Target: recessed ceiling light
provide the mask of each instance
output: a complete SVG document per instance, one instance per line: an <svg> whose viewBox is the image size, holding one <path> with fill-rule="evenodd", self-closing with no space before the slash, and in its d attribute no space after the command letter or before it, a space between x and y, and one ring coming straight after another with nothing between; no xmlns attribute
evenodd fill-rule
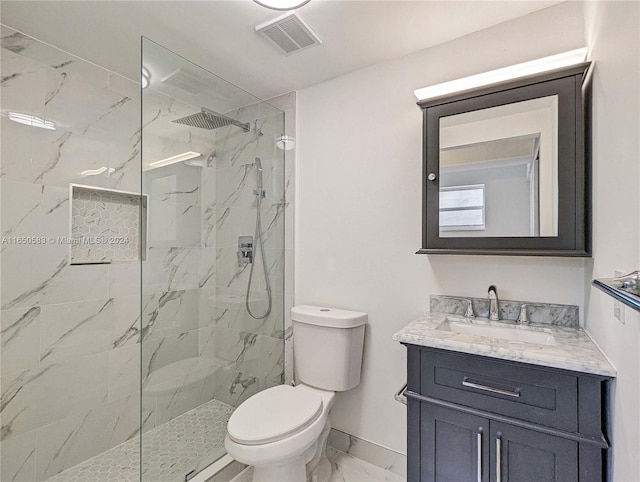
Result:
<svg viewBox="0 0 640 482"><path fill-rule="evenodd" d="M56 130L56 126L54 122L46 120L34 115L14 112L8 112L8 118L13 121L22 124L40 128L52 130Z"/></svg>
<svg viewBox="0 0 640 482"><path fill-rule="evenodd" d="M588 50L586 47L578 49L495 70L443 83L438 84L415 90L414 94L419 100L423 100L501 82L565 67L578 64L585 61Z"/></svg>
<svg viewBox="0 0 640 482"><path fill-rule="evenodd" d="M161 167L176 163L181 162L201 156L202 154L193 151L190 151L180 154L161 160L150 163L149 166L154 168Z"/></svg>
<svg viewBox="0 0 640 482"><path fill-rule="evenodd" d="M254 2L262 6L270 9L282 11L296 9L306 4L311 0L254 0Z"/></svg>

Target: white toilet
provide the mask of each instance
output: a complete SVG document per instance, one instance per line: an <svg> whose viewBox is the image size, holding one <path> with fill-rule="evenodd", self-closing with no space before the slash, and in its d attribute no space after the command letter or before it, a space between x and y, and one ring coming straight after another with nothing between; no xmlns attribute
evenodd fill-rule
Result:
<svg viewBox="0 0 640 482"><path fill-rule="evenodd" d="M294 361L298 384L294 387L287 385L276 386L258 393L247 400L236 409L228 422L225 446L228 453L234 459L253 467L253 482L303 482L307 480L322 482L327 481L331 474L331 466L325 455L326 440L330 429L329 412L335 400L335 392L348 390L358 385L360 380L365 326L368 314L343 310L301 305L291 309L294 345Z"/></svg>

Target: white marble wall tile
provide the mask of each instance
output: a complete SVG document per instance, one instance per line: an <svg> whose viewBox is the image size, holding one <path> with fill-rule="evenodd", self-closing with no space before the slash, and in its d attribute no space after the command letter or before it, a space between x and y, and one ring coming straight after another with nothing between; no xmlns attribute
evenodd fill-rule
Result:
<svg viewBox="0 0 640 482"><path fill-rule="evenodd" d="M108 80L107 89L112 92L125 96L131 97L133 99L138 99L138 110L139 108L139 103L141 84L116 73L108 73ZM135 116L137 119L139 116L139 109Z"/></svg>
<svg viewBox="0 0 640 482"><path fill-rule="evenodd" d="M47 424L68 415L106 401L107 397L108 363L108 353L81 357L65 363L44 366L38 369L28 370L2 378L2 406L1 415L3 440L17 434L24 433Z"/></svg>
<svg viewBox="0 0 640 482"><path fill-rule="evenodd" d="M196 407L213 399L215 392L215 381L221 369L218 367L214 368L205 368L200 370L196 370L176 380L173 380L159 386L155 387L156 395L156 404L155 421L156 425L166 422ZM144 392L149 394L149 389Z"/></svg>
<svg viewBox="0 0 640 482"><path fill-rule="evenodd" d="M135 298L127 298L115 299L107 299L48 305L42 305L42 325L40 337L40 364L49 364L71 359L83 355L111 350L118 346L135 343L136 339L135 327L139 319L139 306Z"/></svg>
<svg viewBox="0 0 640 482"><path fill-rule="evenodd" d="M2 287L1 296L3 309L35 306L41 303L44 292L49 286L63 276L64 271L68 265L67 257L68 251L67 246L45 244L47 245L5 245L2 251L2 264L1 281Z"/></svg>
<svg viewBox="0 0 640 482"><path fill-rule="evenodd" d="M215 158L211 158L211 165L201 169L201 190L200 194L201 224L201 246L206 247L216 247L216 224L218 220L216 193L216 175Z"/></svg>
<svg viewBox="0 0 640 482"><path fill-rule="evenodd" d="M142 364L143 384L147 384L149 377L154 372L168 365L184 359L198 356L198 335L197 331L191 331L173 335L164 336L158 335L152 335L144 339L142 351Z"/></svg>
<svg viewBox="0 0 640 482"><path fill-rule="evenodd" d="M72 76L81 78L86 81L98 87L103 88L107 87L108 72L102 68L87 62L82 59L18 32L6 26L2 26L1 34L2 40L2 47L27 58L31 59Z"/></svg>
<svg viewBox="0 0 640 482"><path fill-rule="evenodd" d="M40 205L42 201L42 186L29 183L14 181L10 179L0 179L1 204L0 209L2 218L2 237L27 236L40 236ZM2 248L8 245L7 241L3 240Z"/></svg>
<svg viewBox="0 0 640 482"><path fill-rule="evenodd" d="M10 482L34 482L36 479L36 431L31 431L24 434L15 436L8 440L0 443L0 452L2 455L2 463L0 469L0 480Z"/></svg>
<svg viewBox="0 0 640 482"><path fill-rule="evenodd" d="M238 266L237 257L237 242L235 248L217 248L217 268L216 283L218 287L227 288L241 292L246 289L250 268L249 264Z"/></svg>
<svg viewBox="0 0 640 482"><path fill-rule="evenodd" d="M278 293L274 291L272 295L272 306L270 314L265 319L256 319L250 316L245 306L245 294L244 290L232 290L225 288L218 288L218 302L215 308L215 321L216 326L222 326L236 329L237 330L260 334L277 338L283 338L283 309L282 296ZM266 308L267 303L263 297L257 298L252 297L250 305L253 312L259 315L263 313Z"/></svg>
<svg viewBox="0 0 640 482"><path fill-rule="evenodd" d="M239 166L252 163L254 158L258 155L259 149L258 144L263 136L260 131L255 129L256 125L255 121L251 123L251 130L246 133L234 126L218 129L216 143L216 147L218 162L218 166ZM262 126L261 122L258 127Z"/></svg>
<svg viewBox="0 0 640 482"><path fill-rule="evenodd" d="M86 134L91 129L94 135L98 135L103 138L122 138L123 120L125 127L131 118L135 118L138 114L133 99L107 90L107 80L109 74L105 71L100 72L102 86L98 86L84 78L69 72L70 65L62 69L46 68L46 82L47 90L45 102L46 106L45 115L75 134Z"/></svg>
<svg viewBox="0 0 640 482"><path fill-rule="evenodd" d="M149 195L150 201L154 201L163 202L171 200L179 204L194 205L200 205L200 168L187 165L183 163L177 163L145 172L145 179L146 193Z"/></svg>
<svg viewBox="0 0 640 482"><path fill-rule="evenodd" d="M115 338L110 349L115 349L127 345L137 344L141 342L141 305L139 292L139 288L134 291L130 291L129 296L124 296L113 298L114 302L112 307L114 318Z"/></svg>
<svg viewBox="0 0 640 482"><path fill-rule="evenodd" d="M183 291L173 291L143 296L143 314L144 326L148 327L145 335L161 336L174 335L197 329L199 323L200 295L200 290L187 290Z"/></svg>
<svg viewBox="0 0 640 482"><path fill-rule="evenodd" d="M147 260L143 267L142 277L143 293L150 293L179 290L195 289L199 287L199 271L198 266L200 254L199 248L187 248L177 247L173 248L159 247L149 247L147 255Z"/></svg>
<svg viewBox="0 0 640 482"><path fill-rule="evenodd" d="M139 410L140 402L139 393L124 398L73 414L38 430L37 480L44 480L60 472L121 443L137 435L139 431Z"/></svg>
<svg viewBox="0 0 640 482"><path fill-rule="evenodd" d="M198 273L199 277L198 286L202 289L214 289L216 284L217 257L217 253L215 249L211 247L199 248L199 271Z"/></svg>
<svg viewBox="0 0 640 482"><path fill-rule="evenodd" d="M200 353L200 356L217 360L228 366L238 370L246 370L254 374L260 374L259 368L262 361L261 356L261 338L257 334L239 331L232 328L213 327L211 330L211 335L213 342L205 345Z"/></svg>
<svg viewBox="0 0 640 482"><path fill-rule="evenodd" d="M255 376L230 368L224 368L216 380L215 399L232 406L237 407L244 401L253 395L260 391L260 380Z"/></svg>
<svg viewBox="0 0 640 482"><path fill-rule="evenodd" d="M2 109L11 112L17 112L35 115L42 117L44 113L45 91L45 73L44 66L24 56L11 51L5 48L3 39L3 45L0 66L2 73L1 85L2 89Z"/></svg>
<svg viewBox="0 0 640 482"><path fill-rule="evenodd" d="M141 266L139 262L129 262L127 263L113 263L109 265L108 270L109 297L113 298L124 297L135 295L139 295L140 291L141 273Z"/></svg>
<svg viewBox="0 0 640 482"><path fill-rule="evenodd" d="M2 133L2 141L0 144L0 173L4 179L9 179L21 181L30 182L32 178L32 156L35 134L35 128L10 121L8 117L0 116L0 130ZM2 90L0 87L0 94Z"/></svg>
<svg viewBox="0 0 640 482"><path fill-rule="evenodd" d="M2 376L12 373L17 373L38 368L39 362L39 343L41 320L41 307L36 307L1 311L0 316L0 339L2 359Z"/></svg>
<svg viewBox="0 0 640 482"><path fill-rule="evenodd" d="M141 381L140 369L141 363L141 349L140 344L131 344L109 351L109 373L108 400L113 401L139 392Z"/></svg>
<svg viewBox="0 0 640 482"><path fill-rule="evenodd" d="M55 276L53 276L42 289L41 304L60 303L103 298L108 291L108 265L78 265L80 266L67 265Z"/></svg>
<svg viewBox="0 0 640 482"><path fill-rule="evenodd" d="M39 129L34 135L32 159L32 182L63 187L67 187L69 183L74 183L102 187L107 187L107 176L84 176L80 173L86 170L94 170L109 166L109 154L108 145L103 139L90 137L61 127L54 131L50 130Z"/></svg>
<svg viewBox="0 0 640 482"><path fill-rule="evenodd" d="M138 117L131 120L128 130L130 134L126 142L118 143L111 142L107 144L109 168L107 186L111 188L136 193L141 192L141 172L140 168L141 156L141 137L138 122Z"/></svg>
<svg viewBox="0 0 640 482"><path fill-rule="evenodd" d="M148 236L149 246L158 247L196 247L200 245L201 239L201 214L198 205L179 203L172 199L162 201L151 199L150 204L150 214Z"/></svg>
<svg viewBox="0 0 640 482"><path fill-rule="evenodd" d="M283 379L284 365L284 341L280 338L274 338L261 336L261 348L262 388L263 389L282 384L285 380Z"/></svg>
<svg viewBox="0 0 640 482"><path fill-rule="evenodd" d="M69 236L69 225L70 221L69 208L69 191L68 187L45 186L42 187L42 199L40 207L40 234L48 238L52 237L56 238Z"/></svg>

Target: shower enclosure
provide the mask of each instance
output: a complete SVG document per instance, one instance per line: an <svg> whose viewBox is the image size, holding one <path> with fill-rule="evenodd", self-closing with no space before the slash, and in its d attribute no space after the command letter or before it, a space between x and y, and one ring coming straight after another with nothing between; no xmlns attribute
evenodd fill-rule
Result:
<svg viewBox="0 0 640 482"><path fill-rule="evenodd" d="M283 262L284 152L275 146L277 136L284 132L284 113L152 42L143 39L143 70L149 73L149 86L142 91L142 192L149 197L147 259L142 265L142 420L142 479L150 482L175 472L175 480L203 467L224 454L225 425L234 407L256 392L283 382Z"/></svg>
<svg viewBox="0 0 640 482"><path fill-rule="evenodd" d="M142 46L143 86L9 28L1 26L0 207L0 424L0 478L1 482L184 481L224 455L225 424L233 408L257 391L284 382L284 152L275 147L276 138L284 132L283 112L145 39Z"/></svg>

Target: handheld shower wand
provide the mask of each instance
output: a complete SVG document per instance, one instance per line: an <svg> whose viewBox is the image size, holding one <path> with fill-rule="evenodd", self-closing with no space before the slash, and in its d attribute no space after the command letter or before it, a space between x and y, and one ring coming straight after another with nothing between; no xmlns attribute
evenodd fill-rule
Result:
<svg viewBox="0 0 640 482"><path fill-rule="evenodd" d="M258 189L262 189L263 185L263 170L260 158L256 157L255 160L255 164L257 171L257 187Z"/></svg>
<svg viewBox="0 0 640 482"><path fill-rule="evenodd" d="M265 196L265 192L263 188L263 170L260 158L256 157L255 162L257 173L257 189L253 191L257 199L257 204L256 221L254 237L254 253L255 251L255 244L259 244L260 248L260 255L263 267L268 301L268 305L265 313L258 315L252 312L249 301L249 296L253 278L253 273L255 262L251 263L249 278L247 285L245 304L247 310L250 316L255 319L264 319L269 315L272 308L272 293L268 274L267 263L265 258L263 236L261 224L261 201Z"/></svg>

